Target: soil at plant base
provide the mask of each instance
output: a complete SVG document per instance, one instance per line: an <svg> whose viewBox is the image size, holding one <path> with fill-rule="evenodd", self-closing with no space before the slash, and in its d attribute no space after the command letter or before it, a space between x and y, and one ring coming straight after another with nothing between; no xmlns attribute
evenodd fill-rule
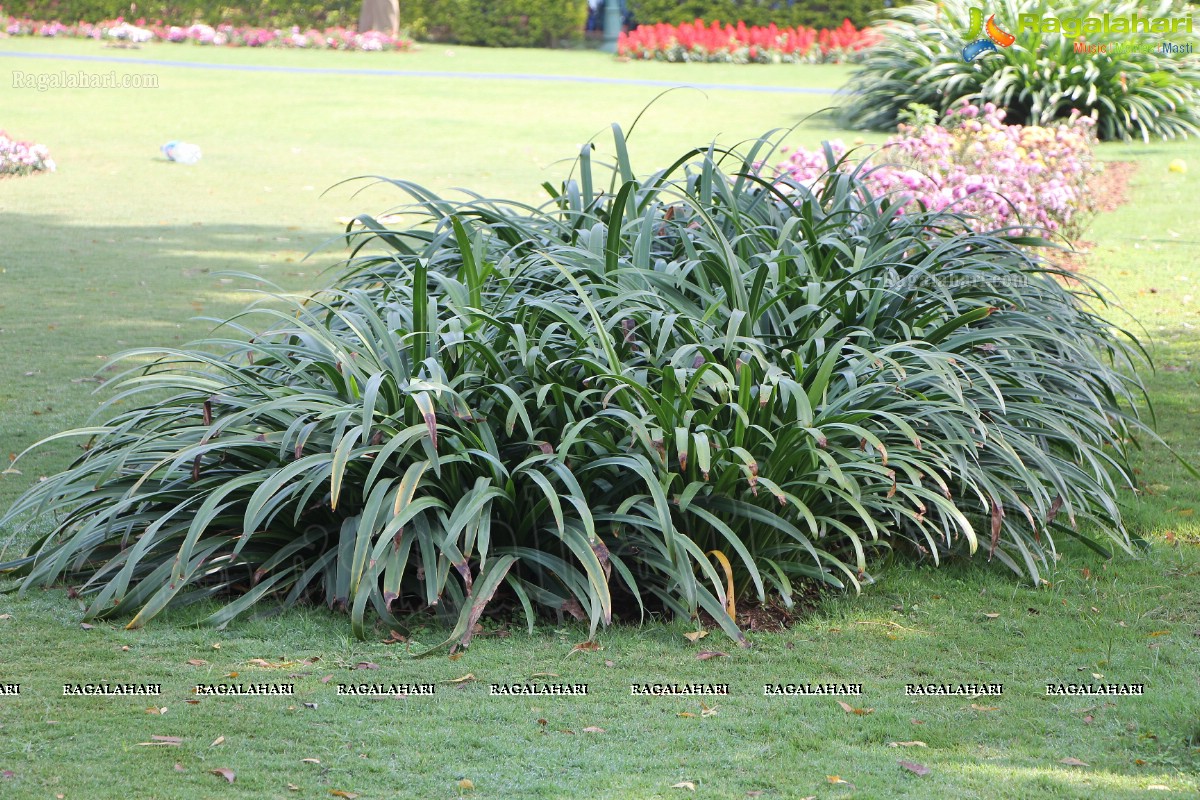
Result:
<svg viewBox="0 0 1200 800"><path fill-rule="evenodd" d="M772 596L763 604L749 598L738 602L736 620L739 627L746 632L779 632L784 631L801 621L815 610L824 593L820 584L806 584L793 594L793 608L787 608L779 598ZM707 613L699 612L699 620L703 628L710 630L719 630L719 624Z"/></svg>
<svg viewBox="0 0 1200 800"><path fill-rule="evenodd" d="M1138 166L1136 162L1111 161L1103 162L1104 168L1097 176L1093 183L1092 194L1094 198L1094 208L1096 213L1105 213L1114 211L1128 201L1128 185ZM1075 252L1057 252L1053 259L1058 267L1071 272L1078 272L1086 265L1086 256L1094 248L1094 242L1079 240L1074 243Z"/></svg>

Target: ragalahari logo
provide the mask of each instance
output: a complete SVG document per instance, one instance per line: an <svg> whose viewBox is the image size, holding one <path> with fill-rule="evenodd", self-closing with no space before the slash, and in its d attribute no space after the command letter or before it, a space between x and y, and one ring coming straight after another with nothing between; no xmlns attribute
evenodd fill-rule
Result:
<svg viewBox="0 0 1200 800"><path fill-rule="evenodd" d="M962 54L964 61L969 62L984 53L997 50L997 46L1007 48L1015 42L1016 37L998 27L995 22L995 15L990 15L984 25L983 10L979 8L971 8L969 14L969 27L966 37L971 42L963 48Z"/></svg>

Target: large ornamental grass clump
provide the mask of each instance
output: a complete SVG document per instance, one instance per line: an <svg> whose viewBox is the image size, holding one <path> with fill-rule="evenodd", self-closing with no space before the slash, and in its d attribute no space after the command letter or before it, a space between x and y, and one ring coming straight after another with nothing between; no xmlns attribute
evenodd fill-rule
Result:
<svg viewBox="0 0 1200 800"><path fill-rule="evenodd" d="M393 182L411 201L412 226L390 230L364 215L348 234L354 250L331 288L303 300L267 300L224 325L225 333L180 350L134 351L103 413L104 424L58 435L80 437L85 449L69 469L34 486L0 522L9 527L29 512L52 517L52 529L13 563L28 587L68 580L90 602L89 617L126 616L138 627L166 608L217 597L219 625L261 601L318 602L346 610L361 636L376 617L395 626L408 611L435 606L458 619L450 641L466 642L483 608L568 613L596 625L650 611L711 615L736 639L736 602L776 596L789 605L806 582L857 588L885 550L932 562L979 550L1037 584L1062 534L1107 553L1132 547L1118 511L1117 490L1133 480L1127 459L1140 385L1119 368L1136 352L1087 306L1099 298L1087 286L1069 291L1023 239L979 232L950 211L896 213L903 198L875 195L855 171L834 169L816 188L756 172L774 157L767 138L742 153L695 149L664 170L637 179L616 127L617 166L602 179L588 149L542 209L478 197L450 201L410 183Z"/></svg>
<svg viewBox="0 0 1200 800"><path fill-rule="evenodd" d="M1052 24L1024 30L1018 25L1022 15L1044 18L1123 18L1188 18L1192 8L1175 0L1089 2L1063 7L1045 0L1003 0L982 6L1002 30L1015 35L1015 42L965 62L962 49L971 42L972 14L981 4L975 0L920 0L885 12L888 22L875 28L883 38L867 55L848 86L850 96L841 111L843 123L855 128L894 130L904 110L915 103L931 107L942 115L963 99L975 103L991 102L1007 111L1007 124L1050 126L1077 113L1097 117L1097 134L1101 140L1171 138L1200 134L1200 61L1193 55L1169 49L1192 41L1192 34L1045 32ZM1105 52L1077 48L1077 44L1105 45Z"/></svg>

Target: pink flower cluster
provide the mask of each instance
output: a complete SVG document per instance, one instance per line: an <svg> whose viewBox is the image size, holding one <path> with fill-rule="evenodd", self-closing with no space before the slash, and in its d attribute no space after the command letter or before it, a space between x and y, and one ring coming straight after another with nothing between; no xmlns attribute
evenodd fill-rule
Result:
<svg viewBox="0 0 1200 800"><path fill-rule="evenodd" d="M621 34L618 43L618 55L639 60L650 60L749 63L837 63L854 60L861 52L879 41L879 35L869 28L857 29L846 19L840 28L819 30L800 26L793 28L780 28L773 24L766 26L748 26L743 22L723 25L716 21L706 25L701 19L693 23L642 25L632 31Z"/></svg>
<svg viewBox="0 0 1200 800"><path fill-rule="evenodd" d="M55 162L50 158L48 149L43 145L14 140L0 129L0 177L25 175L37 172L51 172L55 170Z"/></svg>
<svg viewBox="0 0 1200 800"><path fill-rule="evenodd" d="M842 169L855 169L861 162L865 183L876 196L887 194L899 199L901 212L919 202L932 212L948 209L974 218L972 225L978 231L1007 228L1044 229L1075 239L1082 231L1094 207L1087 183L1096 177L1094 119L1074 112L1069 120L1052 127L1004 125L1005 112L989 102L981 107L961 103L949 111L942 125L926 125L918 129L903 124L876 154L857 163L844 163ZM829 169L824 153L797 149L775 171L809 187L822 183ZM831 147L838 160L847 152L842 142L831 142Z"/></svg>
<svg viewBox="0 0 1200 800"><path fill-rule="evenodd" d="M86 38L136 43L155 41L220 46L269 47L371 51L400 51L410 49L413 43L409 38L373 31L360 33L344 28L330 28L320 31L313 29L305 31L296 26L286 30L234 26L226 24L215 26L198 23L187 26L164 25L159 21L148 23L143 18L132 24L121 18L92 24L84 22L68 26L59 21L47 22L8 17L3 28L11 36L28 36Z"/></svg>

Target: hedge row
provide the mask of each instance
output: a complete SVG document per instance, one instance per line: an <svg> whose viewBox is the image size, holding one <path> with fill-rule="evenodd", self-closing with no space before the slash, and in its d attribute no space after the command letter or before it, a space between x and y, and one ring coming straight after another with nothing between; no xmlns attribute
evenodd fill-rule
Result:
<svg viewBox="0 0 1200 800"><path fill-rule="evenodd" d="M116 18L158 20L171 24L186 25L196 22L270 28L322 28L336 26L353 28L357 23L362 0L331 0L322 4L304 0L238 0L234 5L225 0L110 0L12 0L0 6L0 18L7 14L20 18L60 21L70 25L82 21L93 23ZM411 34L428 40L492 46L555 46L581 38L587 17L588 0L400 0L400 25Z"/></svg>
<svg viewBox="0 0 1200 800"><path fill-rule="evenodd" d="M766 26L774 24L780 28L802 26L814 28L837 28L848 18L856 27L865 27L872 21L871 13L893 4L890 0L763 0L626 0L630 11L638 24L668 23L675 25L692 22L696 20L730 22L743 21L748 26Z"/></svg>
<svg viewBox="0 0 1200 800"><path fill-rule="evenodd" d="M120 17L130 20L159 20L169 24L184 25L200 22L215 25L223 23L266 28L289 28L296 25L302 28L356 27L362 0L331 0L321 3L303 0L239 0L234 5L225 0L64 0L10 0L0 5L0 18L7 14L19 18L62 22L69 25L81 22L95 23Z"/></svg>
<svg viewBox="0 0 1200 800"><path fill-rule="evenodd" d="M588 0L399 0L401 26L421 40L488 46L513 47L554 47L581 39L588 14Z"/></svg>
<svg viewBox="0 0 1200 800"><path fill-rule="evenodd" d="M299 0L208 0L11 0L0 6L0 16L6 13L19 18L60 21L69 24L82 21L93 22L118 18L157 20L183 26L195 22L269 28L356 26L362 0L329 0L323 3ZM588 0L399 0L401 27L420 39L486 46L556 46L580 39L588 16ZM838 28L846 18L860 28L870 23L870 15L891 0L726 0L627 0L628 9L639 24L667 23L676 25L697 20L731 22L743 21L750 26Z"/></svg>

